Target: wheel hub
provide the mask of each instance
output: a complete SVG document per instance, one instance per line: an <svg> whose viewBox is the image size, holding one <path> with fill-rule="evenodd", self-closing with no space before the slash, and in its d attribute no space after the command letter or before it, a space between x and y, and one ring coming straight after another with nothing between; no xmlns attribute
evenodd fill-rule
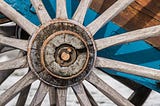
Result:
<svg viewBox="0 0 160 106"><path fill-rule="evenodd" d="M85 27L76 23L72 21L64 21L54 20L46 25L41 27L37 33L32 37L29 44L28 55L29 64L31 68L38 77L39 79L48 84L53 86L60 87L67 87L75 84L80 82L84 80L86 76L90 73L90 71L93 66L96 54L94 43L92 38L89 32L87 31Z"/></svg>

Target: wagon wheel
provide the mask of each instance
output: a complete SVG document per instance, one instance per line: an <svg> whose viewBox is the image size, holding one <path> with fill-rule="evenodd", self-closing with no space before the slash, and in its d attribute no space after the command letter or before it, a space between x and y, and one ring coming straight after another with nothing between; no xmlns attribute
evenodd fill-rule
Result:
<svg viewBox="0 0 160 106"><path fill-rule="evenodd" d="M12 99L20 92L20 97L25 93L25 97L18 99L21 101L20 106L24 105L31 84L37 80L40 80L41 82L37 91L33 99L32 100L31 105L40 105L48 92L49 92L51 105L63 106L66 104L67 90L68 87L72 87L81 105L86 105L88 106L97 104L89 94L86 88L83 84L84 79L93 85L106 96L114 102L115 104L125 106L130 106L134 105L131 103L96 75L95 73L98 69L96 68L107 68L115 70L122 72L145 77L153 79L160 80L160 75L159 70L131 64L114 60L108 59L101 57L97 57L96 52L105 48L116 45L157 36L159 35L160 31L160 26L156 26L148 28L138 30L118 35L112 37L95 40L92 38L99 29L113 18L126 7L135 0L119 0L108 9L96 19L86 27L82 25L83 23L87 8L88 8L92 0L82 0L73 16L72 20L68 19L66 9L66 4L65 0L57 0L56 18L52 20L45 9L41 0L31 0L31 1L42 24L41 26L37 26L33 24L16 11L4 1L2 0L0 2L0 12L10 19L16 23L27 32L30 36L30 40L24 40L11 38L0 35L0 43L3 44L20 49L27 52L27 55L14 60L0 63L0 71L6 70L22 68L28 64L30 71L21 79L3 93L0 96L0 106L2 106L9 102Z"/></svg>

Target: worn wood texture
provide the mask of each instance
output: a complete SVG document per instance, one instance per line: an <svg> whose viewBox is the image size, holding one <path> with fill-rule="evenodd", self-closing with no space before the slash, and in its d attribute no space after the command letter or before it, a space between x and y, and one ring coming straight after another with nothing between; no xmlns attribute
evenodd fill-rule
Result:
<svg viewBox="0 0 160 106"><path fill-rule="evenodd" d="M76 11L73 16L73 20L77 21L82 24L83 24L83 23L87 10L89 7L92 1L93 0L81 0L81 1Z"/></svg>
<svg viewBox="0 0 160 106"><path fill-rule="evenodd" d="M67 88L62 88L64 89L57 88L56 91L56 98L57 96L56 100L57 98L56 105L57 106L66 106L67 94Z"/></svg>
<svg viewBox="0 0 160 106"><path fill-rule="evenodd" d="M72 87L74 92L75 92L76 95L79 102L81 106L86 106L84 105L91 106L92 106L88 98L84 88L82 84L80 84Z"/></svg>
<svg viewBox="0 0 160 106"><path fill-rule="evenodd" d="M29 86L23 89L20 94L17 101L16 106L25 106L25 104L27 100L28 95L31 87L31 85L29 85Z"/></svg>
<svg viewBox="0 0 160 106"><path fill-rule="evenodd" d="M142 66L132 64L124 62L114 60L98 57L97 58L96 62L95 67L102 68L107 68L115 70L126 73L140 76L153 79L158 80L160 80L160 71L157 69L150 68Z"/></svg>
<svg viewBox="0 0 160 106"><path fill-rule="evenodd" d="M129 31L135 30L152 26L159 25L160 23L160 4L159 0L137 0L134 2L129 6L126 9L113 19L113 23L114 22L124 28ZM118 0L93 0L91 7L92 9L98 11L96 12L101 13L103 12L108 8L115 2ZM160 49L160 37L155 37L145 40L149 43L155 47L159 49Z"/></svg>
<svg viewBox="0 0 160 106"><path fill-rule="evenodd" d="M56 18L67 19L68 17L66 7L66 0L56 0Z"/></svg>
<svg viewBox="0 0 160 106"><path fill-rule="evenodd" d="M1 34L0 35L0 44L8 45L9 46L21 49L22 50L27 51L28 44L28 40L22 40L8 37L6 37Z"/></svg>
<svg viewBox="0 0 160 106"><path fill-rule="evenodd" d="M156 26L150 27L137 30L133 31L132 31L118 35L105 38L99 39L95 41L97 48L97 50L105 49L105 48L116 45L121 44L127 43L139 40L144 40L144 39L153 37L158 36L160 35L160 25L158 25Z"/></svg>
<svg viewBox="0 0 160 106"><path fill-rule="evenodd" d="M98 106L97 102L95 100L92 96L91 94L85 86L83 83L83 86L87 96L88 96L89 101L90 101L92 106Z"/></svg>
<svg viewBox="0 0 160 106"><path fill-rule="evenodd" d="M5 92L0 95L0 106L4 106L6 104L12 99L20 92L26 87L30 85L32 83L37 80L36 76L31 72L30 72L27 74L21 79L17 82L11 87L5 91Z"/></svg>
<svg viewBox="0 0 160 106"><path fill-rule="evenodd" d="M43 24L47 23L47 22L52 20L47 11L45 8L45 7L42 2L41 0L31 0L31 2L35 9L39 19L40 19L41 23Z"/></svg>
<svg viewBox="0 0 160 106"><path fill-rule="evenodd" d="M135 0L117 0L116 2L107 9L97 18L91 23L87 26L87 30L88 28L92 35L93 35L102 27L107 23L110 21L122 11Z"/></svg>
<svg viewBox="0 0 160 106"><path fill-rule="evenodd" d="M49 90L49 94L50 106L56 106L56 88L54 87L50 87Z"/></svg>
<svg viewBox="0 0 160 106"><path fill-rule="evenodd" d="M129 31L138 29L151 26L158 25L160 24L160 7L159 9L160 4L159 0L137 0L129 6L122 12L116 17L113 20L113 22L117 23L119 25ZM91 3L91 8L95 10L100 13L104 12L107 8L109 8L112 4L116 2L118 0L93 0L92 5ZM154 37L146 40L148 42L155 47L160 49L160 37ZM0 23L8 21L7 19L2 19L1 18Z"/></svg>
<svg viewBox="0 0 160 106"><path fill-rule="evenodd" d="M4 62L0 62L0 71L8 70L13 69L23 68L27 63L27 61L26 56L12 60Z"/></svg>
<svg viewBox="0 0 160 106"><path fill-rule="evenodd" d="M39 28L37 26L32 23L24 17L14 9L8 4L3 0L0 0L0 12L4 14L6 16L11 20L15 22L20 26L27 32L31 35L34 33L35 33L35 31Z"/></svg>
<svg viewBox="0 0 160 106"><path fill-rule="evenodd" d="M29 105L32 106L41 106L42 103L44 99L48 92L49 88L47 85L42 82L41 82L37 91L33 99L32 100L31 104Z"/></svg>
<svg viewBox="0 0 160 106"><path fill-rule="evenodd" d="M87 79L85 79L93 85L99 90L106 96L116 104L119 106L135 106L126 99L122 96L115 90L106 83L101 79L93 72L91 72L91 73ZM93 71L96 71L96 69L93 69Z"/></svg>

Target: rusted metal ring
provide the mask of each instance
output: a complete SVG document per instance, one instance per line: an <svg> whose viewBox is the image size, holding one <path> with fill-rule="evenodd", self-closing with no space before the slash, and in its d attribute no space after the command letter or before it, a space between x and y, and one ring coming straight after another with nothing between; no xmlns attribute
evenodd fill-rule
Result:
<svg viewBox="0 0 160 106"><path fill-rule="evenodd" d="M41 62L44 67L47 72L48 70L48 74L49 72L52 76L62 79L70 79L76 77L84 71L88 63L89 59L89 48L87 46L86 42L76 33L69 31L65 31L67 30L63 31L59 31L53 34L46 39L43 44L41 50ZM55 74L48 69L45 62L45 58L44 60L45 56L44 54L45 48L46 46L49 41L55 38L55 36L59 36L61 34L68 34L73 35L80 39L84 44L87 50L86 54L87 56L86 55L87 58L84 64L84 65L80 71L79 69L79 72L74 75L66 77L65 77L58 75Z"/></svg>

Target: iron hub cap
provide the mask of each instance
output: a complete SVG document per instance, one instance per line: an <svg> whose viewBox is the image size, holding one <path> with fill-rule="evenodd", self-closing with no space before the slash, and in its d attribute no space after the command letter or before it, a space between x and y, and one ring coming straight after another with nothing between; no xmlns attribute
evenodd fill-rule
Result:
<svg viewBox="0 0 160 106"><path fill-rule="evenodd" d="M88 76L90 72L92 67L93 67L96 54L96 51L94 43L90 33L87 31L85 27L75 22L68 20L52 20L54 21L50 22L46 25L41 26L41 27L37 33L32 36L32 37L29 44L28 52L28 56L29 64L31 68L41 81L42 81L50 85L58 87L66 87L71 86L78 83L82 81Z"/></svg>

